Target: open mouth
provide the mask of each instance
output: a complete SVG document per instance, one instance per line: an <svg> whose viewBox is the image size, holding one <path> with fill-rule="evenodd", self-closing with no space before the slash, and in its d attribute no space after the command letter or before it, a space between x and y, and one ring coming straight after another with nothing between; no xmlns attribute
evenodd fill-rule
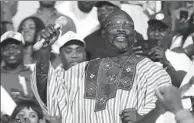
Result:
<svg viewBox="0 0 194 123"><path fill-rule="evenodd" d="M124 34L120 34L116 36L116 40L120 42L122 42L126 40L126 36Z"/></svg>

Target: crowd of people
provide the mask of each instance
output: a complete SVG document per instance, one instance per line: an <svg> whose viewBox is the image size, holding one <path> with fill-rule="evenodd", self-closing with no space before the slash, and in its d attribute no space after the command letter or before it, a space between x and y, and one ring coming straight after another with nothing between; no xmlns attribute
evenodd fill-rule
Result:
<svg viewBox="0 0 194 123"><path fill-rule="evenodd" d="M56 5L56 1L39 1L40 6L34 14L30 15L22 20L17 29L15 30L13 18L17 12L18 1L1 1L1 98L1 122L4 123L114 123L194 123L194 2L190 1L114 1L66 1ZM59 28L56 28L56 20L62 16L65 18L65 24ZM38 50L34 50L34 45L44 40L43 46Z"/></svg>

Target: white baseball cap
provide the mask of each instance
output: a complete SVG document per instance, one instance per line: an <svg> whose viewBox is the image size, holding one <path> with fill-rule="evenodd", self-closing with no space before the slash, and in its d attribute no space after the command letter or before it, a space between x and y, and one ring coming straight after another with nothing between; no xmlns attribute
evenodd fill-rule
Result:
<svg viewBox="0 0 194 123"><path fill-rule="evenodd" d="M60 53L59 49L66 44L71 41L74 40L82 42L84 45L85 48L85 43L83 39L83 37L82 39L79 35L72 31L68 31L68 32L61 36L59 38L52 46L52 52L59 54Z"/></svg>
<svg viewBox="0 0 194 123"><path fill-rule="evenodd" d="M25 42L23 37L21 33L13 31L8 31L4 33L1 37L1 43L5 41L7 40L5 39L13 39L18 40L16 41L23 43L21 44L25 45Z"/></svg>

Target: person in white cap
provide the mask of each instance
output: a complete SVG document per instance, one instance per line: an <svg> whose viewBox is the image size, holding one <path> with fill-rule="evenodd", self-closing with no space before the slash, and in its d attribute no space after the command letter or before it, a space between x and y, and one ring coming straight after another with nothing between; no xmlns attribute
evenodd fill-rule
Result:
<svg viewBox="0 0 194 123"><path fill-rule="evenodd" d="M1 36L1 44L2 50L1 54L4 64L1 68L1 84L5 89L12 97L16 102L20 99L24 99L33 98L33 93L30 86L30 76L32 72L31 72L30 68L26 67L23 63L23 59L24 41L23 37L20 33L11 31L8 31Z"/></svg>
<svg viewBox="0 0 194 123"><path fill-rule="evenodd" d="M70 31L59 37L59 38L52 46L52 52L53 52L60 55L59 56L61 61L61 64L55 69L50 63L50 66L46 66L44 67L49 67L49 71L45 71L45 72L43 75L39 74L36 73L39 72L39 69L42 69L41 65L44 64L41 62L48 61L49 61L49 58L44 54L49 50L47 49L42 49L39 53L41 57L40 58L37 63L32 76L38 76L37 79L39 82L38 78L41 78L45 76L48 76L48 79L45 79L39 83L32 80L32 88L36 98L38 99L39 103L43 105L43 107L47 104L51 106L53 105L46 101L47 98L50 99L52 98L52 94L54 88L53 84L55 83L56 76L59 76L67 70L73 66L82 62L86 61L87 57L86 59L85 43L83 39L81 38L75 33L71 31ZM47 82L48 83L47 88L45 86L41 86L41 84L42 83L43 84ZM45 95L45 92L44 91L48 90L49 94ZM50 109L48 108L43 108L44 109L47 111Z"/></svg>
<svg viewBox="0 0 194 123"><path fill-rule="evenodd" d="M78 35L75 33L71 31L69 31L59 38L58 40L52 47L55 53L59 54L62 63L62 67L65 71L66 70L77 64L82 63L80 62L86 61L86 57L85 44L84 40Z"/></svg>

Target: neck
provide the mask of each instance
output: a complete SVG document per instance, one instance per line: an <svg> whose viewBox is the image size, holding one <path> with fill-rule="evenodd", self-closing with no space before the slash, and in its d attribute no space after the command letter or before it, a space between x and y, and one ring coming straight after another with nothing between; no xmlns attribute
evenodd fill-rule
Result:
<svg viewBox="0 0 194 123"><path fill-rule="evenodd" d="M9 65L5 65L3 68L6 70L9 70L15 72L13 71L17 71L23 67L25 66L22 64L18 65L12 66Z"/></svg>
<svg viewBox="0 0 194 123"><path fill-rule="evenodd" d="M40 9L42 12L54 11L55 10L54 6L52 7L47 7L41 6Z"/></svg>

